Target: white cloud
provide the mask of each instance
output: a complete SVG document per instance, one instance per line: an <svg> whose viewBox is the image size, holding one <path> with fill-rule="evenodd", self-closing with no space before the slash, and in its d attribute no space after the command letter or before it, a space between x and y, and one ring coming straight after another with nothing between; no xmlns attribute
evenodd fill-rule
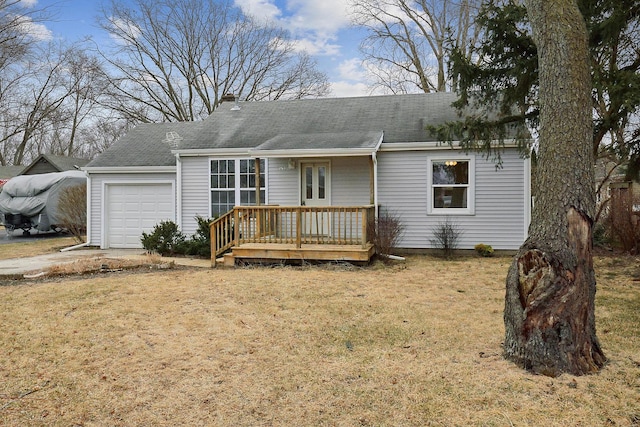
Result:
<svg viewBox="0 0 640 427"><path fill-rule="evenodd" d="M235 6L240 8L243 13L256 19L268 21L277 21L281 15L280 9L274 4L272 0L234 0Z"/></svg>
<svg viewBox="0 0 640 427"><path fill-rule="evenodd" d="M356 81L363 81L367 80L368 75L364 67L363 69L362 60L358 58L351 58L353 59L346 60L340 63L337 68L340 78L347 80Z"/></svg>
<svg viewBox="0 0 640 427"><path fill-rule="evenodd" d="M111 18L110 23L114 30L109 33L110 37L120 44L125 44L129 43L129 40L138 38L142 33L139 27L133 22L117 18ZM126 35L126 37L122 37L122 33Z"/></svg>
<svg viewBox="0 0 640 427"><path fill-rule="evenodd" d="M335 43L337 32L349 25L348 3L343 0L285 0L234 0L234 4L249 16L274 23L290 32L297 50L306 52L312 55L319 55L334 56L340 54L341 45Z"/></svg>
<svg viewBox="0 0 640 427"><path fill-rule="evenodd" d="M28 34L36 40L39 41L48 41L52 39L53 35L51 31L44 25L40 23L33 22L31 18L27 16L20 16L20 30L24 33Z"/></svg>
<svg viewBox="0 0 640 427"><path fill-rule="evenodd" d="M326 0L322 1L314 0L287 0L287 11L291 16L287 19L290 29L294 32L313 32L325 35L325 37L333 36L341 29L350 24L348 9L348 2L344 0Z"/></svg>
<svg viewBox="0 0 640 427"><path fill-rule="evenodd" d="M37 5L38 1L39 0L20 0L20 5L27 8L31 8Z"/></svg>
<svg viewBox="0 0 640 427"><path fill-rule="evenodd" d="M340 52L340 45L334 44L328 39L299 38L292 41L295 50L305 52L312 56L321 55L338 55Z"/></svg>
<svg viewBox="0 0 640 427"><path fill-rule="evenodd" d="M359 82L354 83L345 81L339 81L335 82L331 82L331 97L347 97L366 96L370 95L370 89L365 83Z"/></svg>

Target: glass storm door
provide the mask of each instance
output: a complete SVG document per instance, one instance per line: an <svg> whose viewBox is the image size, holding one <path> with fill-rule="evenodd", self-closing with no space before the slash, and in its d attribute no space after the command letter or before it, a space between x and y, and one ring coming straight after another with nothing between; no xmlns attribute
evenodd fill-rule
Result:
<svg viewBox="0 0 640 427"><path fill-rule="evenodd" d="M301 172L302 172L301 189L301 201L303 206L312 207L317 207L330 206L330 164L327 162L317 162L313 163L302 163ZM321 210L315 210L311 212L306 212L303 219L304 223L303 231L308 235L314 235L321 236L330 234L330 214Z"/></svg>

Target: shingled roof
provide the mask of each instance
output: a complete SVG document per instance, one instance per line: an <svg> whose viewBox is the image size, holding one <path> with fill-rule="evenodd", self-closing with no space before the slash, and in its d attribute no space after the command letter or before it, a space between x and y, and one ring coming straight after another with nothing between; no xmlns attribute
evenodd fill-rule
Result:
<svg viewBox="0 0 640 427"><path fill-rule="evenodd" d="M426 126L458 119L456 111L451 105L456 99L456 95L451 93L433 93L343 98L331 98L229 103L223 103L205 121L197 122L153 124L141 124L131 131L87 166L92 167L135 166L175 166L175 159L171 149L183 153L193 150L210 151L235 149L260 154L282 152L291 155L308 151L337 150L361 152L376 150L381 142L389 143L426 142L437 140L426 130ZM172 132L179 134L178 144L167 144L167 135Z"/></svg>
<svg viewBox="0 0 640 427"><path fill-rule="evenodd" d="M176 160L172 150L178 148L181 142L188 138L193 138L203 122L173 122L171 123L151 123L139 124L93 160L85 167L138 167L161 166L176 166Z"/></svg>
<svg viewBox="0 0 640 427"><path fill-rule="evenodd" d="M34 159L31 163L20 171L18 175L24 175L45 173L54 172L61 172L71 170L76 170L85 165L90 161L86 159L50 154L41 154Z"/></svg>
<svg viewBox="0 0 640 427"><path fill-rule="evenodd" d="M458 115L451 105L456 99L456 95L449 93L433 93L343 98L330 98L261 102L246 102L223 104L206 120L197 138L181 144L180 150L231 148L264 149L321 149L323 141L333 146L327 148L350 148L363 147L362 135L367 134L377 142L378 136L384 133L384 142L422 142L436 140L425 129L427 125L456 120Z"/></svg>

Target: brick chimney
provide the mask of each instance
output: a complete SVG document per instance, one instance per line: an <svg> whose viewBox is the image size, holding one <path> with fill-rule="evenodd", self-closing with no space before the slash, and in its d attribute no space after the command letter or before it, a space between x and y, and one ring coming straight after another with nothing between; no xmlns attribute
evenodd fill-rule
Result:
<svg viewBox="0 0 640 427"><path fill-rule="evenodd" d="M221 96L220 101L221 104L225 102L234 102L235 100L235 95L232 93L226 93Z"/></svg>

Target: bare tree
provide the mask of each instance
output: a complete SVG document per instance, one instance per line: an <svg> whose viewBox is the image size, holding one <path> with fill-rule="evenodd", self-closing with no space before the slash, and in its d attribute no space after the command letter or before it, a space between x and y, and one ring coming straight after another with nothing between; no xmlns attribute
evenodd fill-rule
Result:
<svg viewBox="0 0 640 427"><path fill-rule="evenodd" d="M52 138L49 151L62 155L76 156L80 150L78 139L78 134L83 125L93 126L98 118L112 113L102 107L101 103L110 84L105 73L101 62L98 57L90 53L83 45L77 44L65 49L61 52L64 68L60 77L60 89L67 95L61 108L62 114L62 120L52 123L57 138Z"/></svg>
<svg viewBox="0 0 640 427"><path fill-rule="evenodd" d="M67 69L67 57L59 44L50 43L42 48L38 47L28 60L23 60L19 72L20 76L14 80L20 84L15 84L9 102L9 109L13 114L4 122L6 135L4 143L12 152L12 164L17 165L22 164L25 156L32 157L42 151L47 142L42 140L50 137L47 131L55 124L65 119L61 109L64 103L70 95L71 89L64 86L63 77Z"/></svg>
<svg viewBox="0 0 640 427"><path fill-rule="evenodd" d="M102 26L115 40L111 50L103 50L104 57L117 72L112 78L112 107L135 121L189 121L203 118L216 108L224 94L233 93L247 100L312 97L326 95L329 89L326 76L317 70L315 64L307 55L296 53L286 31L268 25L260 24L244 15L229 1L201 0L136 0L132 2L113 0L103 12Z"/></svg>
<svg viewBox="0 0 640 427"><path fill-rule="evenodd" d="M393 93L404 93L416 91L429 92L450 90L452 85L447 80L447 64L450 53L455 46L462 52L469 52L468 47L473 45L478 36L474 21L479 6L480 0L350 0L353 7L352 19L355 24L368 30L368 35L361 44L367 70L374 75L375 85Z"/></svg>
<svg viewBox="0 0 640 427"><path fill-rule="evenodd" d="M29 32L27 27L27 23L36 21L43 18L38 15L43 11L40 9L34 10L30 10L23 6L19 0L0 0L0 73L11 64L21 60L29 51L33 43L33 38Z"/></svg>
<svg viewBox="0 0 640 427"><path fill-rule="evenodd" d="M93 116L90 124L85 124L78 129L77 137L82 143L77 145L74 156L88 159L92 158L97 154L101 153L114 143L131 128L134 124L128 121L124 118L115 114L107 116Z"/></svg>
<svg viewBox="0 0 640 427"><path fill-rule="evenodd" d="M39 8L27 8L18 0L0 0L0 164L4 165L14 161L15 140L20 137L24 129L18 122L23 122L21 114L24 108L24 99L16 93L24 93L24 82L33 75L25 64L31 64L32 54L37 44L37 40L31 32L31 25L45 19L44 10Z"/></svg>

